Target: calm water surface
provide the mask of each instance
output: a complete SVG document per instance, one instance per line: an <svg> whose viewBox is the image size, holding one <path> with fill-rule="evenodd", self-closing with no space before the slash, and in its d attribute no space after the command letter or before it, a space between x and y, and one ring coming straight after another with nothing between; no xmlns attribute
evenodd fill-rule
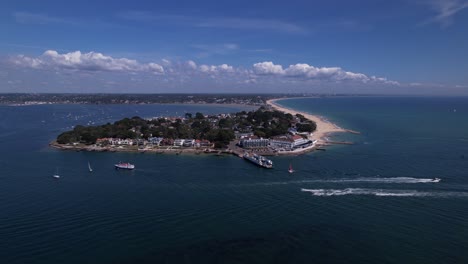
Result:
<svg viewBox="0 0 468 264"><path fill-rule="evenodd" d="M63 152L48 148L47 143L59 134L77 124L99 124L137 115L145 117L201 112L208 113L234 112L240 110L232 107L171 105L121 106L51 105L20 107L0 106L0 247L1 263L468 263L468 118L468 98L374 98L331 98L282 100L280 104L300 110L320 114L344 127L360 131L361 135L342 134L331 137L357 142L351 146L338 146L296 157L272 157L276 169L264 170L233 156L185 155L170 155L122 153ZM113 164L119 161L130 161L138 167L133 171L114 171ZM57 181L51 177L57 168L62 178ZM297 172L291 175L287 171L290 161ZM91 173L87 171L88 160L95 170ZM430 181L435 177L443 179L438 184Z"/></svg>

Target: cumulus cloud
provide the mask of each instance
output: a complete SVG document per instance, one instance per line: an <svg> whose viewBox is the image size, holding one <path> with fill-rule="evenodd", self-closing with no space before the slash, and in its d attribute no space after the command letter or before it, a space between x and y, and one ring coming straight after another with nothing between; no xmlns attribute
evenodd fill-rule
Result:
<svg viewBox="0 0 468 264"><path fill-rule="evenodd" d="M183 62L174 62L164 59L159 63L153 62L143 63L134 59L122 58L116 58L96 52L84 53L77 51L61 54L53 50L47 50L42 55L35 57L20 55L11 58L11 62L18 66L36 69L52 70L56 72L65 71L79 71L88 73L97 72L139 73L149 76L160 76L159 81L169 82L211 79L228 84L234 83L255 84L268 83L272 82L276 84L307 83L323 84L328 83L358 83L362 84L371 83L399 85L399 83L385 78L347 71L339 67L318 67L303 63L292 64L287 67L268 61L254 63L251 68L235 67L227 64L213 65L203 64L199 65L194 61L190 60Z"/></svg>
<svg viewBox="0 0 468 264"><path fill-rule="evenodd" d="M190 60L185 63L186 67L190 69L195 70L197 69L197 65L194 61Z"/></svg>
<svg viewBox="0 0 468 264"><path fill-rule="evenodd" d="M141 72L151 72L156 74L160 74L164 73L164 67L156 63L140 63L135 60L124 58L115 58L95 52L81 53L80 51L76 51L68 53L60 54L56 51L52 50L47 50L40 56L36 58L20 55L12 59L13 63L17 65L39 69L42 68L52 68L87 71L106 71Z"/></svg>
<svg viewBox="0 0 468 264"><path fill-rule="evenodd" d="M301 63L291 65L284 69L282 65L277 65L270 61L266 61L253 64L253 72L258 75L267 75L284 77L307 80L316 80L340 82L345 81L358 81L363 83L372 82L378 82L388 84L398 84L398 82L386 80L388 79L372 76L368 76L362 73L357 73L346 71L339 67L315 67L309 64Z"/></svg>
<svg viewBox="0 0 468 264"><path fill-rule="evenodd" d="M256 63L253 65L253 69L256 74L261 75L267 75L284 74L284 71L281 65L276 65L272 63L274 62L268 61L264 62Z"/></svg>
<svg viewBox="0 0 468 264"><path fill-rule="evenodd" d="M210 65L201 65L200 67L200 71L204 73L211 73L234 72L234 67L226 64L222 64L217 66L213 65L209 66Z"/></svg>

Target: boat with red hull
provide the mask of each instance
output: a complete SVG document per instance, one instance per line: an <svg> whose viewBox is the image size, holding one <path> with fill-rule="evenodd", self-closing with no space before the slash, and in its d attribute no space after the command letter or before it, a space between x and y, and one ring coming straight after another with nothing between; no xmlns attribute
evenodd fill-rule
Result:
<svg viewBox="0 0 468 264"><path fill-rule="evenodd" d="M121 169L132 170L135 168L135 165L128 163L117 163L119 164L115 164L115 168L117 169Z"/></svg>

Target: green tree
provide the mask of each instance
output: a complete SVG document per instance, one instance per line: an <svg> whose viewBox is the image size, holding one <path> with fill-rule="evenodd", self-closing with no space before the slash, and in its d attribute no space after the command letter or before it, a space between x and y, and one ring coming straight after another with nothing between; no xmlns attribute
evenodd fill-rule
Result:
<svg viewBox="0 0 468 264"><path fill-rule="evenodd" d="M231 128L233 125L233 123L231 119L229 118L223 118L219 120L218 125L221 128Z"/></svg>
<svg viewBox="0 0 468 264"><path fill-rule="evenodd" d="M316 126L315 122L311 123L300 123L296 124L297 131L302 132L312 132L316 130Z"/></svg>
<svg viewBox="0 0 468 264"><path fill-rule="evenodd" d="M199 119L200 120L205 118L203 114L199 112L198 111L195 115L195 119Z"/></svg>

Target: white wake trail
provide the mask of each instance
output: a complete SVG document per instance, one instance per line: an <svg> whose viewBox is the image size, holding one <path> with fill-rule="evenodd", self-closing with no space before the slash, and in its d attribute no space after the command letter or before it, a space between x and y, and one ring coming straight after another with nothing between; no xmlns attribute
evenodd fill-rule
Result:
<svg viewBox="0 0 468 264"><path fill-rule="evenodd" d="M251 185L283 185L290 184L313 183L378 183L399 184L404 184L427 183L436 183L440 182L440 179L434 178L424 178L402 177L391 177L387 178L375 177L362 177L358 178L347 178L317 179L299 180L287 181L267 182L248 184Z"/></svg>
<svg viewBox="0 0 468 264"><path fill-rule="evenodd" d="M468 192L462 192L440 191L428 191L406 190L379 189L352 188L338 189L308 189L302 188L301 191L310 193L314 196L333 196L356 195L365 195L387 197L437 197L441 198L456 197L468 197Z"/></svg>
<svg viewBox="0 0 468 264"><path fill-rule="evenodd" d="M392 177L388 178L372 177L359 177L361 178L349 179L345 179L333 181L332 179L332 182L359 182L380 183L436 183L441 181L435 178L424 178L402 177Z"/></svg>

